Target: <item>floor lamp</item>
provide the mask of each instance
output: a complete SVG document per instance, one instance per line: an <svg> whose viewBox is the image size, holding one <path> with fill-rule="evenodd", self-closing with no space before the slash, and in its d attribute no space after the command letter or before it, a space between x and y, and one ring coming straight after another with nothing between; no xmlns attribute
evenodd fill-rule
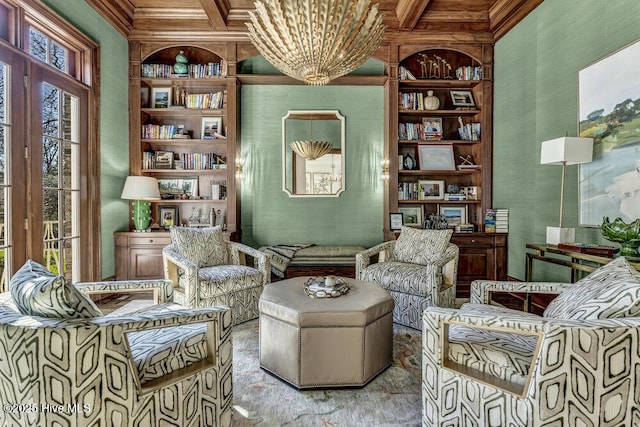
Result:
<svg viewBox="0 0 640 427"><path fill-rule="evenodd" d="M136 176L128 176L125 183L121 197L123 199L133 200L132 219L136 232L143 232L148 230L151 220L150 200L160 200L160 196L157 179L152 177Z"/></svg>
<svg viewBox="0 0 640 427"><path fill-rule="evenodd" d="M541 153L541 164L546 165L562 165L562 171L560 201L559 227L547 227L546 240L547 244L571 243L575 242L575 228L563 228L563 207L564 201L565 169L567 165L572 165L591 162L593 151L593 138L566 137L562 137L542 142Z"/></svg>

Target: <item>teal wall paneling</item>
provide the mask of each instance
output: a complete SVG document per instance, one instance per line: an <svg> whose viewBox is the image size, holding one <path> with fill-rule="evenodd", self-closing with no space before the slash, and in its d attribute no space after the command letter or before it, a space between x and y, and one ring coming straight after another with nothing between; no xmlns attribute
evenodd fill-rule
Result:
<svg viewBox="0 0 640 427"><path fill-rule="evenodd" d="M241 91L241 155L243 162L243 178L241 182L241 201L242 241L254 247L271 244L313 243L318 244L353 244L371 246L383 241L383 183L380 179L384 140L384 110L383 87L351 86L286 86L244 85ZM289 110L337 110L345 116L346 190L338 198L290 198L282 189L282 118Z"/></svg>
<svg viewBox="0 0 640 427"><path fill-rule="evenodd" d="M76 0L45 0L44 3L98 44L100 57L100 100L98 121L92 125L99 126L100 156L100 168L101 228L100 232L101 248L92 248L101 252L101 278L113 276L115 271L113 231L128 229L128 203L119 198L129 169L128 150L129 143L128 126L128 44L126 39L119 33L85 2Z"/></svg>
<svg viewBox="0 0 640 427"><path fill-rule="evenodd" d="M576 137L578 126L578 71L640 38L640 2L633 0L604 1L600 0L546 0L495 45L494 89L494 165L493 206L510 209L509 250L508 275L524 280L525 243L544 243L546 226L558 226L561 166L540 166L540 147L542 141L567 135ZM569 166L566 171L564 225L576 228L576 241L612 245L601 236L597 228L578 227L578 166ZM535 280L550 280L569 281L569 269L535 262Z"/></svg>

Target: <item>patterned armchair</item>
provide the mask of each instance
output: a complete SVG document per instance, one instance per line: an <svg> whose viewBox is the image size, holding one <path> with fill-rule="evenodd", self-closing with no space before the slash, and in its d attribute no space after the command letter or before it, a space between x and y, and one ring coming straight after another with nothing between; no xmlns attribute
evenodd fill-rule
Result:
<svg viewBox="0 0 640 427"><path fill-rule="evenodd" d="M605 426L640 425L640 291L640 274L630 267L624 258L619 258L574 284L474 281L471 302L460 309L429 308L424 312L423 351L423 426L463 425L468 426L503 425L528 427L562 425ZM560 293L547 308L543 317L489 304L491 292Z"/></svg>
<svg viewBox="0 0 640 427"><path fill-rule="evenodd" d="M108 425L139 426L230 425L232 410L232 368L231 316L228 308L186 309L171 303L174 289L169 281L105 282L70 284L46 271L42 266L30 262L12 277L11 292L0 294L0 402L4 405L0 413L0 425L68 425L79 426ZM116 316L103 316L84 292L128 292L153 289L160 304L131 314Z"/></svg>
<svg viewBox="0 0 640 427"><path fill-rule="evenodd" d="M456 281L459 253L458 247L450 242L452 230L423 230L404 226L397 240L382 243L356 255L356 279L376 283L389 291L395 302L393 317L394 322L417 329L422 329L422 313L427 306L455 307Z"/></svg>
<svg viewBox="0 0 640 427"><path fill-rule="evenodd" d="M268 255L243 244L225 241L220 227L204 228L172 227L171 232L171 244L163 249L163 255L165 278L172 281L174 285L174 300L185 307L204 307L224 305L230 306L234 325L258 318L258 302L264 286L270 282L270 261ZM253 258L253 267L247 265L247 255Z"/></svg>

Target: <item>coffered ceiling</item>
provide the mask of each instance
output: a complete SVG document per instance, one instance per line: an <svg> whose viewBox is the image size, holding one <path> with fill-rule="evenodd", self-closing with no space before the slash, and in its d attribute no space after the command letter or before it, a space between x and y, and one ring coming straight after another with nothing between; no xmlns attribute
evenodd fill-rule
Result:
<svg viewBox="0 0 640 427"><path fill-rule="evenodd" d="M494 43L544 0L374 0L384 14L384 22L387 27L385 41L403 43L435 41ZM129 40L186 39L247 40L245 23L248 19L248 11L255 8L253 0L85 0Z"/></svg>

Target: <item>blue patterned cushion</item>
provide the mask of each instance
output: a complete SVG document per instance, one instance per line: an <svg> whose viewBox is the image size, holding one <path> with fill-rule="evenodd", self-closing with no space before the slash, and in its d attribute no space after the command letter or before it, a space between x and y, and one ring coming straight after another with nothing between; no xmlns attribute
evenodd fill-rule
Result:
<svg viewBox="0 0 640 427"><path fill-rule="evenodd" d="M630 266L625 257L619 257L613 261L597 269L587 276L577 282L570 288L564 291L548 305L544 313L544 317L579 320L630 317L640 316L640 274Z"/></svg>
<svg viewBox="0 0 640 427"><path fill-rule="evenodd" d="M197 265L198 268L228 264L226 244L224 240L222 231L220 227L207 227L203 228L187 227L171 227L171 239L180 255Z"/></svg>
<svg viewBox="0 0 640 427"><path fill-rule="evenodd" d="M29 259L21 269L16 272L11 279L10 286L10 291L13 299L20 312L25 315L30 315L51 318L91 318L103 316L101 312L85 294L78 290L62 276L57 276L48 271L45 267Z"/></svg>
<svg viewBox="0 0 640 427"><path fill-rule="evenodd" d="M436 230L419 229L410 227L402 227L401 232L396 242L394 249L394 257L398 261L415 264L425 265L432 262L440 256L448 247L453 231L452 229Z"/></svg>

